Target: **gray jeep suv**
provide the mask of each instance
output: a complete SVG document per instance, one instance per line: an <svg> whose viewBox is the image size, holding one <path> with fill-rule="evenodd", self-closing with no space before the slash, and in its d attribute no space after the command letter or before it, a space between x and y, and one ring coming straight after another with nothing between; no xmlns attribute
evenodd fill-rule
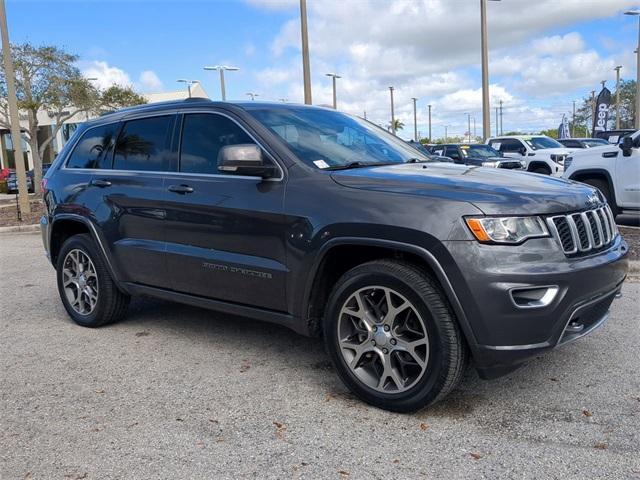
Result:
<svg viewBox="0 0 640 480"><path fill-rule="evenodd" d="M540 175L491 168L430 162L417 150L365 120L324 108L255 102L222 103L194 99L122 110L89 122L78 129L44 177L46 212L41 221L44 246L56 272L61 301L72 319L82 326L97 327L122 318L132 295L145 295L277 323L323 341L340 378L357 396L374 405L396 411L411 411L438 401L455 387L470 361L485 379L506 374L531 356L577 339L602 325L627 273L627 247L600 192L590 186Z"/></svg>

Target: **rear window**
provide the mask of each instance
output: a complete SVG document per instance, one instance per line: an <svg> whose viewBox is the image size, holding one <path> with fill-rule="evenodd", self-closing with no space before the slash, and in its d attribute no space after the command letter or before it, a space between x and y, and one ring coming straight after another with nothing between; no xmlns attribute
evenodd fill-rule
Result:
<svg viewBox="0 0 640 480"><path fill-rule="evenodd" d="M86 131L76 145L67 163L67 168L93 169L106 168L111 168L111 153L114 139L118 129L118 124L109 124L92 128Z"/></svg>
<svg viewBox="0 0 640 480"><path fill-rule="evenodd" d="M169 171L171 133L175 116L170 115L153 117L129 121L125 123L116 143L113 169L118 170L157 171Z"/></svg>

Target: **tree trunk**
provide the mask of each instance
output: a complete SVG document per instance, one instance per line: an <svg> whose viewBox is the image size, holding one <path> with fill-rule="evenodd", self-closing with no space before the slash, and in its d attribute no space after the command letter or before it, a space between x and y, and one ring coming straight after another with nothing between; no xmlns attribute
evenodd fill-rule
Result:
<svg viewBox="0 0 640 480"><path fill-rule="evenodd" d="M37 195L41 195L42 165L41 156L40 156L37 136L38 130L37 112L30 110L28 112L29 129L30 133L29 143L33 162L34 175L33 179L34 191Z"/></svg>

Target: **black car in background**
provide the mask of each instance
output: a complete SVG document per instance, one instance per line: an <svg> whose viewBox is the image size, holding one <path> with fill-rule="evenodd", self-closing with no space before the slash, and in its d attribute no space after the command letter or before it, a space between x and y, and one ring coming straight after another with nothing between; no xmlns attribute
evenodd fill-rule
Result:
<svg viewBox="0 0 640 480"><path fill-rule="evenodd" d="M558 142L568 148L572 148L581 149L597 147L602 146L609 145L608 141L602 138L568 138L566 139L558 139Z"/></svg>
<svg viewBox="0 0 640 480"><path fill-rule="evenodd" d="M605 140L610 144L619 144L622 139L627 136L634 133L637 129L620 129L616 130L612 130L606 131L596 132L594 136L596 138L601 138Z"/></svg>
<svg viewBox="0 0 640 480"><path fill-rule="evenodd" d="M454 163L477 166L518 170L523 168L522 164L519 160L505 157L501 153L490 146L485 144L445 144L432 147L432 153L439 155L443 155L452 159Z"/></svg>
<svg viewBox="0 0 640 480"><path fill-rule="evenodd" d="M429 158L430 161L435 162L439 162L452 163L453 159L449 158L449 157L433 154L429 148L420 143L410 139L407 143L419 151L424 155Z"/></svg>
<svg viewBox="0 0 640 480"><path fill-rule="evenodd" d="M18 193L18 186L17 175L15 171L11 171L8 176L6 182L7 180L7 193L12 194ZM34 193L33 177L27 174L26 178L27 182L27 189L29 193Z"/></svg>

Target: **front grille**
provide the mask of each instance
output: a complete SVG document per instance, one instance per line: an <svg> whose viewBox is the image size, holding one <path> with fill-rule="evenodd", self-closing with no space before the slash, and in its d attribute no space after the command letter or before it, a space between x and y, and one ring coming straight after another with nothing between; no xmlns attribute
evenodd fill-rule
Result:
<svg viewBox="0 0 640 480"><path fill-rule="evenodd" d="M568 155L566 154L551 154L550 157L553 161L561 165L563 165L565 160L566 159Z"/></svg>
<svg viewBox="0 0 640 480"><path fill-rule="evenodd" d="M571 214L549 217L547 221L551 231L562 246L563 252L568 256L576 256L589 254L607 248L616 238L618 231L611 212L608 206L604 205L595 209Z"/></svg>
<svg viewBox="0 0 640 480"><path fill-rule="evenodd" d="M521 162L517 161L503 161L498 164L498 168L509 169L520 169L523 167L522 166Z"/></svg>

